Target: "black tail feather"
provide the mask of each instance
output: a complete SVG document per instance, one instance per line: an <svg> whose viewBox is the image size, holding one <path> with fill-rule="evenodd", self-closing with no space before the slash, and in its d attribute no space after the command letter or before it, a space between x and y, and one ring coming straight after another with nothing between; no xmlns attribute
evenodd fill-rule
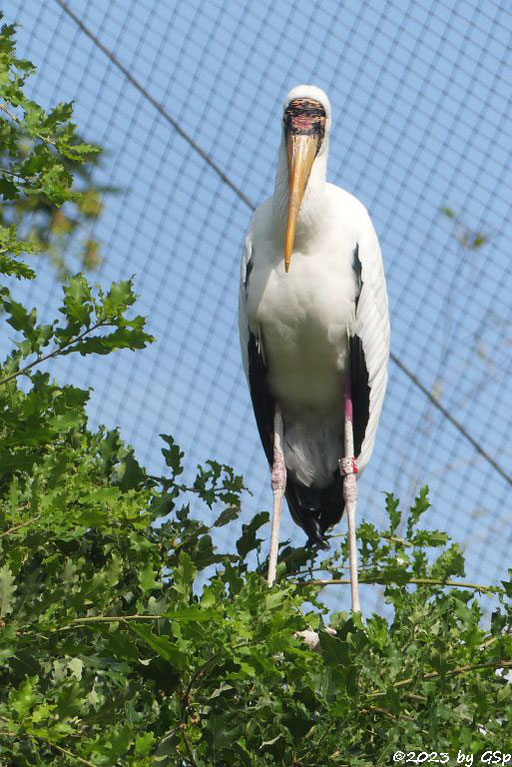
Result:
<svg viewBox="0 0 512 767"><path fill-rule="evenodd" d="M344 509L344 503L342 489L342 477L337 471L333 476L333 481L328 487L324 488L307 487L288 476L287 483L286 496L292 517L297 524L302 527L308 536L306 546L316 546L322 549L328 549L328 543L325 535L326 531L341 519Z"/></svg>

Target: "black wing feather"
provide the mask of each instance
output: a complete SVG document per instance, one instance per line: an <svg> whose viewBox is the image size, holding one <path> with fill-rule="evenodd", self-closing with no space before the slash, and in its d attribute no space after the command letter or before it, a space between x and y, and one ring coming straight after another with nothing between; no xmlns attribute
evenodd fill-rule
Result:
<svg viewBox="0 0 512 767"><path fill-rule="evenodd" d="M355 335L350 338L349 345L352 405L353 409L354 453L356 457L360 454L369 418L370 392L368 370L366 364L362 340L359 336ZM353 255L353 267L356 284L355 307L356 319L360 295L363 288L362 271L362 265L359 255L359 247L357 243Z"/></svg>
<svg viewBox="0 0 512 767"><path fill-rule="evenodd" d="M352 397L353 417L354 447L354 453L356 457L360 454L369 417L370 392L368 371L366 365L364 352L361 338L357 335L350 338L351 393Z"/></svg>
<svg viewBox="0 0 512 767"><path fill-rule="evenodd" d="M273 424L275 405L267 384L267 369L264 362L263 357L258 348L258 344L255 335L250 332L248 345L249 381L251 398L260 437L268 461L272 466L273 458Z"/></svg>

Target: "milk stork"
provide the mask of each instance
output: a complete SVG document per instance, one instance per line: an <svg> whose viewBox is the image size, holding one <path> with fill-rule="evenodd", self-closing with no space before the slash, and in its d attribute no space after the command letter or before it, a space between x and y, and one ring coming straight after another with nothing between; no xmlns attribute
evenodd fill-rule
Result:
<svg viewBox="0 0 512 767"><path fill-rule="evenodd" d="M239 313L242 355L261 441L272 470L274 505L268 579L270 586L275 578L281 506L284 493L293 519L307 533L307 544L327 549L326 531L340 520L347 501L354 609L359 609L355 549L355 522L349 510L355 507L355 473L361 474L371 455L386 387L390 337L387 295L382 260L377 236L365 207L350 193L326 181L331 108L327 95L316 86L301 85L292 89L285 98L274 194L256 209L247 234L242 258Z"/></svg>

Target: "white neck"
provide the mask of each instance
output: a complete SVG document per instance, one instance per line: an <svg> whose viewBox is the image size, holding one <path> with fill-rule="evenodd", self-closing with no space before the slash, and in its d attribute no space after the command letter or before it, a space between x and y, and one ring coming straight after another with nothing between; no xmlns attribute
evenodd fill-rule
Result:
<svg viewBox="0 0 512 767"><path fill-rule="evenodd" d="M318 225L326 213L325 197L326 193L326 179L328 148L328 139L325 135L320 150L314 161L298 215L295 242L296 246L300 247L301 243L310 238L318 229ZM289 197L289 182L287 153L284 135L279 147L274 196L274 221L277 231L283 233L283 240L287 220Z"/></svg>

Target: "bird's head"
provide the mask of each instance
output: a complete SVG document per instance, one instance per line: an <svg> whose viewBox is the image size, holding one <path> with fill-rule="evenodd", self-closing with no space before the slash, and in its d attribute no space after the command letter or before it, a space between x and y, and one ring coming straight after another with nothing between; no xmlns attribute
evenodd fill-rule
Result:
<svg viewBox="0 0 512 767"><path fill-rule="evenodd" d="M331 109L328 97L320 88L309 85L303 85L293 88L288 94L284 102L283 121L284 138L286 145L288 164L289 197L285 245L285 272L289 269L294 243L298 215L314 161L319 153L325 150L326 140L330 123Z"/></svg>

